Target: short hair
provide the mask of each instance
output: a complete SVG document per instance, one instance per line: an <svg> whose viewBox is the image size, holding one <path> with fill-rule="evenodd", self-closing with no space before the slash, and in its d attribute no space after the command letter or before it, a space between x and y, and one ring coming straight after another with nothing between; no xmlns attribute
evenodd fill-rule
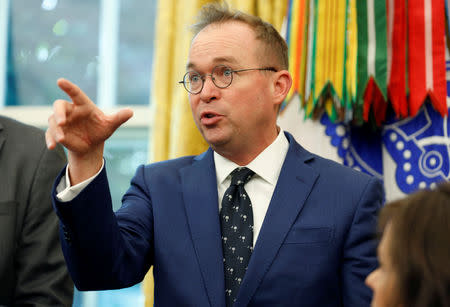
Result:
<svg viewBox="0 0 450 307"><path fill-rule="evenodd" d="M388 249L388 255L391 259L397 277L399 299L406 306L416 307L423 306L450 306L450 183L442 183L432 190L422 190L400 200L395 201L387 205L381 210L378 223L379 234L383 232L386 226L390 225L391 240Z"/></svg>
<svg viewBox="0 0 450 307"><path fill-rule="evenodd" d="M263 56L269 59L273 59L277 61L275 69L282 69L286 70L289 68L288 55L288 48L286 43L274 26L258 17L236 10L230 10L226 3L221 4L216 2L207 4L202 7L197 17L197 22L192 26L192 30L195 36L202 30L209 25L236 21L246 24L255 32L256 39L263 43Z"/></svg>

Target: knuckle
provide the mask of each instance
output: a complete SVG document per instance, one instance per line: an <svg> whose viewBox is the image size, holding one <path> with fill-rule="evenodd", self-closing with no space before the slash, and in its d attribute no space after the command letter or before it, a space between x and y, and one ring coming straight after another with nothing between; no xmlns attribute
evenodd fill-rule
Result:
<svg viewBox="0 0 450 307"><path fill-rule="evenodd" d="M58 133L55 137L56 142L60 143L64 141L65 139L64 134L60 133Z"/></svg>

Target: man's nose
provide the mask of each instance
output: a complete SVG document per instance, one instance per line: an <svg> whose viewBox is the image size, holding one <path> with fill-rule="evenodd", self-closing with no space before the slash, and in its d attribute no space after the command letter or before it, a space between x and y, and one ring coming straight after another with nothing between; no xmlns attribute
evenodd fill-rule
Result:
<svg viewBox="0 0 450 307"><path fill-rule="evenodd" d="M208 102L209 102L217 98L218 93L219 89L214 83L213 80L213 76L209 74L204 76L204 82L202 91L200 92L200 96L201 100Z"/></svg>

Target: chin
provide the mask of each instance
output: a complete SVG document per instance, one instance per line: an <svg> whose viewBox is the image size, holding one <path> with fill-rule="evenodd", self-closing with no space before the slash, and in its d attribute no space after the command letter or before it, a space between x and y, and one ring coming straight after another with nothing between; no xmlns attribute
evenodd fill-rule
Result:
<svg viewBox="0 0 450 307"><path fill-rule="evenodd" d="M205 137L206 142L214 149L223 147L226 142L222 141L224 140L212 138L213 139L206 139Z"/></svg>
<svg viewBox="0 0 450 307"><path fill-rule="evenodd" d="M204 138L209 145L214 148L215 147L221 146L227 143L228 139L224 134L217 131L205 130L203 130L202 133L203 138Z"/></svg>

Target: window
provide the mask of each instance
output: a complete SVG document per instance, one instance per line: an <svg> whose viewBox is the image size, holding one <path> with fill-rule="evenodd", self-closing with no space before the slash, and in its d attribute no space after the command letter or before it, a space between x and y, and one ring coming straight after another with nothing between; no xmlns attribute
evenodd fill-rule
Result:
<svg viewBox="0 0 450 307"><path fill-rule="evenodd" d="M105 157L109 175L113 201L115 210L119 207L121 197L128 187L137 165L147 162L149 138L151 127L149 104L155 20L156 0L145 1L133 0L42 0L38 1L18 0L1 0L0 8L0 113L27 123L44 128L54 100L68 97L56 86L56 80L61 77L67 78L80 86L92 100L107 113L125 105L131 106L135 113L134 117L115 132L105 145ZM144 299L140 284L130 288L119 290L91 292L76 292L74 306L143 306Z"/></svg>

